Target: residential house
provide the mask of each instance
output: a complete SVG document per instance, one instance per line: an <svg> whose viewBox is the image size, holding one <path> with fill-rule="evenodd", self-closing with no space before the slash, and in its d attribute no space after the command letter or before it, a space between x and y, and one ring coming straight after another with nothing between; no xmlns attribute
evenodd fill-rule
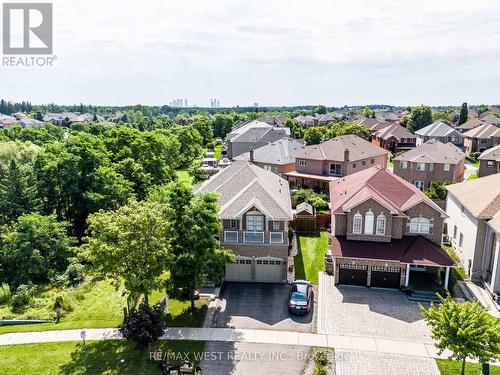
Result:
<svg viewBox="0 0 500 375"><path fill-rule="evenodd" d="M236 257L236 262L226 264L225 275L225 280L230 281L261 282L286 282L289 264L288 247L289 242L288 237L289 222L293 221L290 193L287 181L275 174L246 161L236 161L206 181L195 192L213 192L219 195L217 203L220 208L220 216L222 220L222 232L220 236L221 245L225 248L232 250Z"/></svg>
<svg viewBox="0 0 500 375"><path fill-rule="evenodd" d="M495 174L486 177L447 186L448 192L446 206L446 211L449 217L446 222L451 243L464 266L468 276L474 281L482 283L485 288L492 296L498 297L500 289L500 174Z"/></svg>
<svg viewBox="0 0 500 375"><path fill-rule="evenodd" d="M394 158L394 173L400 177L414 185L420 190L428 189L433 181L446 182L444 181L458 182L462 182L464 177L464 172L465 154L457 147L450 143L442 143L436 139L432 139L411 150Z"/></svg>
<svg viewBox="0 0 500 375"><path fill-rule="evenodd" d="M380 130L389 126L392 125L390 122L381 121L371 118L365 118L358 120L356 123L359 125L363 125L369 130L371 135L373 136L373 134Z"/></svg>
<svg viewBox="0 0 500 375"><path fill-rule="evenodd" d="M274 142L270 143L267 145L240 155L235 158L235 160L246 160L274 173L281 175L295 170L295 156L306 147L301 141L290 138L284 138Z"/></svg>
<svg viewBox="0 0 500 375"><path fill-rule="evenodd" d="M467 121L456 128L460 133L464 133L479 126L484 124L485 122L475 117L470 117Z"/></svg>
<svg viewBox="0 0 500 375"><path fill-rule="evenodd" d="M246 122L235 127L234 126L231 132L226 135L227 151L227 156L229 159L233 159L237 156L249 151L251 149L255 150L270 143L290 136L290 128L276 127L263 122L255 121Z"/></svg>
<svg viewBox="0 0 500 375"><path fill-rule="evenodd" d="M295 117L293 120L297 123L301 124L303 127L307 128L320 125L319 124L319 119L317 116L309 115L302 115Z"/></svg>
<svg viewBox="0 0 500 375"><path fill-rule="evenodd" d="M306 187L313 188L324 191L328 191L329 183L338 177L342 177L371 167L375 165L386 167L388 159L389 152L355 135L343 135L316 145L307 146L295 155L295 171L285 173L285 177L290 183L292 188Z"/></svg>
<svg viewBox="0 0 500 375"><path fill-rule="evenodd" d="M394 153L400 151L408 150L416 146L416 136L409 131L403 126L402 127L399 123L395 123L385 127L375 132L372 136L372 143Z"/></svg>
<svg viewBox="0 0 500 375"><path fill-rule="evenodd" d="M332 218L332 252L334 264L335 283L377 287L399 288L403 286L418 289L423 285L440 285L447 289L451 268L456 264L440 246L444 221L446 213L413 185L380 167L376 166L339 179L330 183L330 194Z"/></svg>
<svg viewBox="0 0 500 375"><path fill-rule="evenodd" d="M401 116L397 113L393 111L376 111L375 114L375 118L381 122L389 121L390 122L395 122L400 120Z"/></svg>
<svg viewBox="0 0 500 375"><path fill-rule="evenodd" d="M478 177L484 177L490 175L495 174L500 172L500 144L490 149L485 150L478 158L479 162L479 166Z"/></svg>
<svg viewBox="0 0 500 375"><path fill-rule="evenodd" d="M318 119L318 124L321 126L327 125L335 122L339 120L341 118L335 113L328 113L321 115L317 115Z"/></svg>
<svg viewBox="0 0 500 375"><path fill-rule="evenodd" d="M442 120L439 120L425 127L414 132L417 137L417 146L422 144L427 141L431 139L435 139L443 143L451 143L459 147L463 147L464 139L461 133L459 132L448 123Z"/></svg>
<svg viewBox="0 0 500 375"><path fill-rule="evenodd" d="M500 128L492 124L488 123L483 124L468 131L463 134L464 140L465 151L467 155L476 152L482 152L490 148L500 144Z"/></svg>
<svg viewBox="0 0 500 375"><path fill-rule="evenodd" d="M490 111L489 111L482 114L481 113L480 119L488 123L490 123L498 126L499 124L500 126L500 117L498 117Z"/></svg>
<svg viewBox="0 0 500 375"><path fill-rule="evenodd" d="M6 115L0 113L0 127L9 127L15 124L17 120L16 119L15 117Z"/></svg>

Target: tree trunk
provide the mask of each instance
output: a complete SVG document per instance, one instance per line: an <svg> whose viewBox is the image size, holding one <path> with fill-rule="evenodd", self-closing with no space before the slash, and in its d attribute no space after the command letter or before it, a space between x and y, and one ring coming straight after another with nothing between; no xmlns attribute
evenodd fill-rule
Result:
<svg viewBox="0 0 500 375"><path fill-rule="evenodd" d="M461 371L461 375L465 375L465 368L466 362L466 358L463 358L462 362Z"/></svg>
<svg viewBox="0 0 500 375"><path fill-rule="evenodd" d="M144 294L144 300L145 304L149 306L149 303L148 294L146 291Z"/></svg>
<svg viewBox="0 0 500 375"><path fill-rule="evenodd" d="M193 291L190 295L191 299L191 310L194 314L195 310L195 296Z"/></svg>

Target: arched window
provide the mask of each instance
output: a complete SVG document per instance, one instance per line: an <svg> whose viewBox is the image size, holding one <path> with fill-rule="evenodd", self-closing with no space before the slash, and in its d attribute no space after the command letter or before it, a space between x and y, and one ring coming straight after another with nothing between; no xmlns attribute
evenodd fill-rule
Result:
<svg viewBox="0 0 500 375"><path fill-rule="evenodd" d="M415 218L411 218L410 221L410 233L419 234L428 234L430 231L430 219L422 217L417 217Z"/></svg>
<svg viewBox="0 0 500 375"><path fill-rule="evenodd" d="M359 212L355 214L353 218L353 234L361 234L362 232L362 216Z"/></svg>
<svg viewBox="0 0 500 375"><path fill-rule="evenodd" d="M384 214L382 213L377 217L376 234L379 235L385 235L386 218Z"/></svg>
<svg viewBox="0 0 500 375"><path fill-rule="evenodd" d="M373 234L374 230L374 215L372 211L370 209L365 215L365 234Z"/></svg>

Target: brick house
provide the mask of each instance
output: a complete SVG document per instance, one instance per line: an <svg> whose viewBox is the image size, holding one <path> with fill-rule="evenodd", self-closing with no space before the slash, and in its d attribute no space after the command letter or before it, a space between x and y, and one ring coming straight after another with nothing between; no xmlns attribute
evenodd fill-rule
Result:
<svg viewBox="0 0 500 375"><path fill-rule="evenodd" d="M490 175L495 174L500 172L500 144L490 149L485 150L478 158L480 164L478 174L479 177L484 177Z"/></svg>
<svg viewBox="0 0 500 375"><path fill-rule="evenodd" d="M306 187L313 188L324 191L328 191L329 183L339 177L342 177L371 167L375 165L383 167L387 167L388 156L389 152L355 135L342 135L316 145L307 146L296 155L295 159L295 170L291 172L285 173L285 178L289 181L292 188Z"/></svg>
<svg viewBox="0 0 500 375"><path fill-rule="evenodd" d="M235 160L245 160L250 161L254 164L279 175L296 170L295 169L295 156L306 147L304 143L298 140L290 138L284 138L274 142L270 143L267 145L240 155L235 158Z"/></svg>
<svg viewBox="0 0 500 375"><path fill-rule="evenodd" d="M447 288L449 279L450 267L454 267L454 262L440 246L444 221L446 214L431 200L411 184L380 167L374 167L339 179L331 183L330 189L332 220L332 252L334 263L335 283L345 284L397 288L404 286L416 288L424 281L432 280Z"/></svg>
<svg viewBox="0 0 500 375"><path fill-rule="evenodd" d="M394 123L389 126L384 127L372 134L372 143L381 147L393 153L410 149L416 146L416 136L408 130L403 126L398 123Z"/></svg>
<svg viewBox="0 0 500 375"><path fill-rule="evenodd" d="M417 145L420 145L429 140L435 139L443 143L452 143L458 147L462 147L464 142L463 135L448 123L443 120L439 120L423 128L416 131L415 134L417 137Z"/></svg>
<svg viewBox="0 0 500 375"><path fill-rule="evenodd" d="M218 204L220 208L220 216L222 220L222 231L220 235L220 241L222 246L233 251L236 256L236 262L226 264L225 275L225 280L230 281L261 282L286 282L289 262L288 251L289 240L288 235L289 224L293 220L290 193L287 181L275 174L246 161L236 161L229 166L203 183L195 192L213 192L219 194Z"/></svg>
<svg viewBox="0 0 500 375"><path fill-rule="evenodd" d="M405 180L411 183L421 190L424 190L429 187L433 181L446 182L444 181L458 182L462 182L464 177L464 172L465 154L457 147L450 143L445 144L435 139L431 139L425 143L393 159L394 165L394 173Z"/></svg>
<svg viewBox="0 0 500 375"><path fill-rule="evenodd" d="M446 186L448 192L446 204L446 210L448 217L446 221L451 244L463 264L466 271L471 280L482 285L492 299L497 298L496 306L500 311L500 260L500 174L495 174L474 180Z"/></svg>
<svg viewBox="0 0 500 375"><path fill-rule="evenodd" d="M476 152L482 152L499 144L500 144L500 128L492 124L488 123L484 123L484 124L476 127L468 131L463 134L464 140L465 151L467 155Z"/></svg>
<svg viewBox="0 0 500 375"><path fill-rule="evenodd" d="M475 117L471 117L464 123L456 128L460 133L464 133L479 126L484 124L485 122Z"/></svg>

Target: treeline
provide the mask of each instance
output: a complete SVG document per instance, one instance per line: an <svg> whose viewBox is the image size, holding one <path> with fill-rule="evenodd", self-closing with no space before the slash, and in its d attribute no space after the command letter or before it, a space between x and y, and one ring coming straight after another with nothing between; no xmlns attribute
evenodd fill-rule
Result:
<svg viewBox="0 0 500 375"><path fill-rule="evenodd" d="M16 102L6 101L2 99L0 101L0 114L4 114L9 115L16 112L31 112L33 109L32 103L23 101L19 103Z"/></svg>

